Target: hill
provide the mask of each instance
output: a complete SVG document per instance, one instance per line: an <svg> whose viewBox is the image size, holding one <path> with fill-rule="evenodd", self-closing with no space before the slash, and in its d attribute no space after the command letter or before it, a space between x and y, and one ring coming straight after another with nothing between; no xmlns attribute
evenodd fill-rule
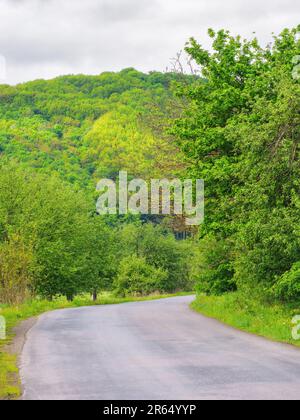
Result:
<svg viewBox="0 0 300 420"><path fill-rule="evenodd" d="M162 121L164 115L170 114L166 108L180 109L179 100L174 98L173 84L184 79L188 82L192 77L172 73L164 74L156 72L145 74L132 69L126 69L118 73L104 73L98 76L65 76L50 80L38 80L14 86L0 85L0 151L2 159L14 159L25 165L44 172L56 172L65 180L85 187L98 181L99 177L115 177L120 169L127 170L133 176L143 176L173 174L182 166L183 157L177 158L179 151L171 139L163 133L163 128L153 130L151 120L155 114Z"/></svg>

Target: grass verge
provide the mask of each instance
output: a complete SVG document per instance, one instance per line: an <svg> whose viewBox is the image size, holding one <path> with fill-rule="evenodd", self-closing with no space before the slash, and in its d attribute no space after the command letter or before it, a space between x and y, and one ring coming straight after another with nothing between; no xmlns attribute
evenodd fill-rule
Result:
<svg viewBox="0 0 300 420"><path fill-rule="evenodd" d="M134 297L120 298L116 297L108 293L100 295L97 301L93 302L89 296L80 296L75 298L73 302L69 302L64 298L55 299L51 302L43 300L32 300L18 306L12 306L0 305L0 316L4 317L6 321L7 335L7 340L0 340L0 400L8 400L20 398L21 393L21 388L18 374L17 355L12 355L7 351L6 346L12 342L14 336L13 329L22 321L49 311L60 309L73 308L85 306L105 305L112 304L118 304L141 301L147 301L179 296L185 296L192 293L181 293L166 295L156 295L139 298Z"/></svg>
<svg viewBox="0 0 300 420"><path fill-rule="evenodd" d="M300 315L300 305L267 304L252 300L237 292L226 294L222 296L198 296L196 300L191 304L191 308L204 315L216 319L237 329L251 333L276 341L291 344L300 347L300 341L292 339L292 329L296 326L291 322L295 316Z"/></svg>

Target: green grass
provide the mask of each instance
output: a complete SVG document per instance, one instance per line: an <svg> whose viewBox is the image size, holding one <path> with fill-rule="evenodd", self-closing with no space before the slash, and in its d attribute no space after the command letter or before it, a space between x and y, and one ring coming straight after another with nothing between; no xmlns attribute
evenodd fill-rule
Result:
<svg viewBox="0 0 300 420"><path fill-rule="evenodd" d="M294 305L272 304L262 303L258 300L250 299L239 293L229 293L222 296L198 296L196 300L191 304L191 308L200 313L234 327L240 330L255 334L276 341L290 344L300 346L300 341L293 340L292 335L292 329L294 326L292 323L293 316L300 315L300 305Z"/></svg>
<svg viewBox="0 0 300 420"><path fill-rule="evenodd" d="M0 400L11 399L16 399L20 397L21 391L19 380L17 362L17 356L9 354L5 351L4 346L12 341L13 337L12 329L20 322L29 318L37 316L45 312L60 309L97 305L120 304L141 301L147 301L161 299L178 296L190 295L192 293L181 293L166 295L154 295L140 298L134 297L119 298L109 293L105 293L100 295L97 301L93 302L89 296L79 296L75 298L73 302L69 302L64 298L60 298L50 302L48 301L35 299L18 306L14 306L0 305L0 315L5 317L7 328L7 339L0 341Z"/></svg>

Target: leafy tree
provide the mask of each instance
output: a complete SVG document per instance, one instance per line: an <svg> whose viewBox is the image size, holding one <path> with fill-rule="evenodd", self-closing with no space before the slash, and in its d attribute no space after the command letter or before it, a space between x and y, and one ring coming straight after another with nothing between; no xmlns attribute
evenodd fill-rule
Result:
<svg viewBox="0 0 300 420"><path fill-rule="evenodd" d="M165 280L168 274L163 269L155 267L147 263L145 258L133 255L124 258L121 262L118 275L114 283L114 286L117 294L125 296L128 295L148 295L152 293L161 291L161 285Z"/></svg>
<svg viewBox="0 0 300 420"><path fill-rule="evenodd" d="M119 234L120 246L120 258L134 254L145 259L148 264L167 273L167 276L162 279L158 289L165 292L173 292L177 290L187 290L192 288L192 283L190 279L190 270L188 262L189 254L190 250L184 241L177 241L172 233L159 226L155 226L149 222L144 224L136 224L125 225L121 230Z"/></svg>
<svg viewBox="0 0 300 420"><path fill-rule="evenodd" d="M300 42L297 36L299 28L283 31L269 47L262 48L256 39L250 41L231 36L229 32L222 30L217 33L210 29L209 34L213 41L213 51L208 52L192 38L186 50L198 64L207 82L198 82L191 86L183 86L180 93L190 101L186 114L177 121L174 129L183 150L191 162L190 173L192 177L204 179L206 183L206 221L201 230L202 237L207 236L206 242L215 241L221 253L213 252L208 256L204 248L203 276L199 279L199 288L213 293L231 290L235 282L240 287L256 287L265 295L271 290L278 277L290 269L294 262L299 261L299 246L296 220L299 220L297 200L298 193L299 82L293 78L293 58L299 54ZM205 247L205 240L200 244Z"/></svg>
<svg viewBox="0 0 300 420"><path fill-rule="evenodd" d="M80 193L70 186L62 183L57 177L48 178L19 168L14 164L10 165L1 166L0 179L0 236L5 245L13 235L20 235L25 248L32 250L34 262L34 280L31 284L31 289L43 296L51 298L57 295L64 295L71 300L75 294L99 289L100 285L105 281L104 274L110 270L102 268L102 264L107 265L107 247L109 240L107 229L91 216L90 206L85 194Z"/></svg>
<svg viewBox="0 0 300 420"><path fill-rule="evenodd" d="M3 242L0 243L0 303L17 304L22 303L25 298L29 295L29 287L32 281L33 263L33 258L30 250L26 248L21 237L16 234L8 238Z"/></svg>

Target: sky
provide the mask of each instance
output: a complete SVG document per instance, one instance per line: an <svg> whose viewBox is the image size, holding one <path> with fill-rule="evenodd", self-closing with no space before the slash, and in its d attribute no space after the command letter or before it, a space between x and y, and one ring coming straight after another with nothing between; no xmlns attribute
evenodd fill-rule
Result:
<svg viewBox="0 0 300 420"><path fill-rule="evenodd" d="M209 48L210 40L207 34L207 28L219 29L224 28L248 38L255 32L261 43L266 44L272 39L272 32L279 33L284 27L296 27L300 22L300 9L298 0L221 0L0 0L0 80L10 84L41 78L50 78L65 74L98 74L104 71L118 71L124 68L132 67L145 72L156 70L164 71L170 64L171 59L183 48L190 37L196 38L202 45Z"/></svg>

